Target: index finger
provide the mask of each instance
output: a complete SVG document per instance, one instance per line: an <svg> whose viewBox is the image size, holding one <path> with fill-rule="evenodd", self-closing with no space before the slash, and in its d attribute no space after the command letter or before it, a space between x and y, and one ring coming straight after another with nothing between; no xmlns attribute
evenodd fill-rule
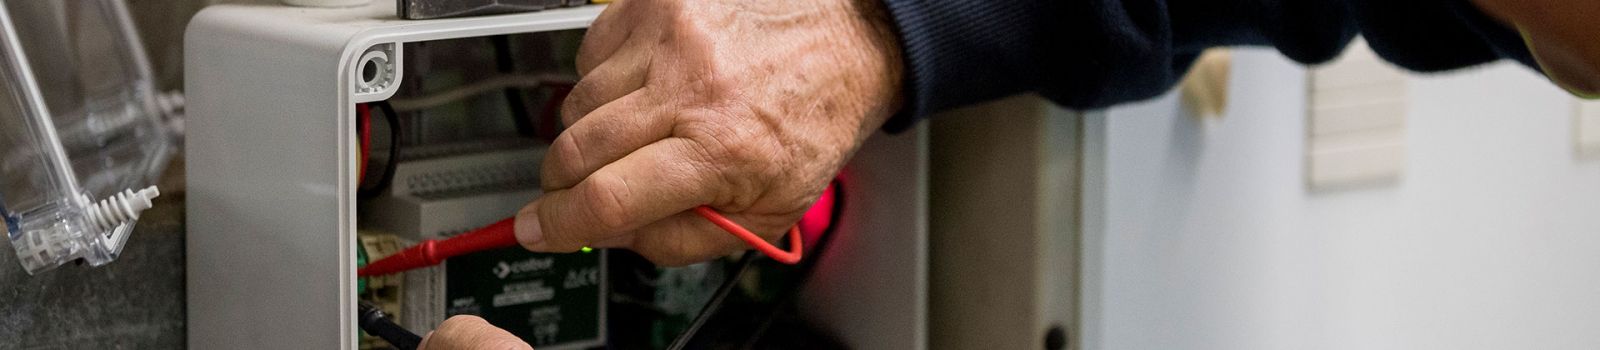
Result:
<svg viewBox="0 0 1600 350"><path fill-rule="evenodd" d="M517 215L516 234L522 245L532 251L565 252L574 251L590 243L626 234L641 227L697 206L714 202L717 188L722 188L719 172L697 149L693 142L685 138L667 138L644 147L596 171L571 188L549 192L522 209Z"/></svg>

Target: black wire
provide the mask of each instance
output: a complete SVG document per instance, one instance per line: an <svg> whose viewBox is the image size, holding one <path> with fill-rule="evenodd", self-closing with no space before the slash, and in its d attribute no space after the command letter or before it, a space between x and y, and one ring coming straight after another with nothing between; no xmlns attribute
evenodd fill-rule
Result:
<svg viewBox="0 0 1600 350"><path fill-rule="evenodd" d="M395 348L401 350L411 350L419 347L422 339L420 336L396 324L381 310L367 301L359 301L358 308L358 327L367 333L378 337L389 343Z"/></svg>
<svg viewBox="0 0 1600 350"><path fill-rule="evenodd" d="M358 188L358 197L364 199L374 198L380 195L392 184L400 158L401 148L401 131L399 115L387 101L381 101L371 103L382 112L389 126L390 144L388 155L388 159L378 180L372 187ZM372 157L368 157L369 163Z"/></svg>
<svg viewBox="0 0 1600 350"><path fill-rule="evenodd" d="M678 336L668 348L670 350L683 350L703 325L716 313L727 297L737 285L742 275L760 255L756 252L746 252L736 264L735 269L715 292L713 296L706 304L692 322L689 327Z"/></svg>
<svg viewBox="0 0 1600 350"><path fill-rule="evenodd" d="M516 128L519 135L526 137L531 137L535 135L535 130L521 89L514 87L507 87L503 92ZM491 36L491 41L494 48L495 59L498 71L503 74L514 74L516 69L514 58L511 51L509 37L505 35Z"/></svg>

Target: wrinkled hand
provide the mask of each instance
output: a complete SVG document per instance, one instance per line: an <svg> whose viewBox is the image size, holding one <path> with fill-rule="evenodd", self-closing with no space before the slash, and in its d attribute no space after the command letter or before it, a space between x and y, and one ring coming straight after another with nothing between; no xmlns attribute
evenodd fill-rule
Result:
<svg viewBox="0 0 1600 350"><path fill-rule="evenodd" d="M1600 2L1589 0L1473 0L1484 12L1519 30L1541 66L1552 80L1573 93L1591 98L1600 98Z"/></svg>
<svg viewBox="0 0 1600 350"><path fill-rule="evenodd" d="M439 326L435 331L428 334L424 339L418 350L532 350L533 348L519 338L502 329L493 326L483 319L475 316L465 315L458 315L448 319Z"/></svg>
<svg viewBox="0 0 1600 350"><path fill-rule="evenodd" d="M621 0L611 4L592 25L580 49L578 68L583 77L566 100L561 117L569 128L554 141L541 171L545 195L519 211L516 227L519 242L533 251L568 252L584 246L629 248L662 265L679 265L703 261L741 249L742 243L689 211L706 204L772 242L794 224L861 144L898 107L901 73L899 49L878 0Z"/></svg>

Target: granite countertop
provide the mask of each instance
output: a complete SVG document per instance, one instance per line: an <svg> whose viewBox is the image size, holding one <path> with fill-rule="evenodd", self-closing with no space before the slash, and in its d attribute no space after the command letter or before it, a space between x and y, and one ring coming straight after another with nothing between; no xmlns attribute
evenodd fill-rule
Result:
<svg viewBox="0 0 1600 350"><path fill-rule="evenodd" d="M185 345L184 230L184 194L180 164L175 164L161 185L163 193L154 207L144 212L119 259L101 267L67 265L35 276L28 275L21 267L8 243L0 243L0 319L0 348L45 349L181 349Z"/></svg>

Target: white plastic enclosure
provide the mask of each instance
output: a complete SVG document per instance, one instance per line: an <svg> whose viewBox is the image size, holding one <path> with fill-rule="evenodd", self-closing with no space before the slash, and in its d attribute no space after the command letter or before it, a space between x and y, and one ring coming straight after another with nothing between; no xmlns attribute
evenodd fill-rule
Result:
<svg viewBox="0 0 1600 350"><path fill-rule="evenodd" d="M222 5L207 8L191 20L186 36L185 55L188 201L187 268L188 347L196 348L355 349L357 344L355 317L357 145L355 104L389 99L405 79L404 44L430 41L586 28L605 7L601 5L492 16L415 21L397 20L392 1L378 1L364 7L328 9L278 6ZM925 138L915 131L891 137L876 137L862 149L846 174L846 186L859 186L847 208L829 259L818 266L830 276L808 288L801 299L818 306L807 315L857 348L916 348L923 345L925 322ZM369 75L361 68L368 62L387 62L387 68Z"/></svg>
<svg viewBox="0 0 1600 350"><path fill-rule="evenodd" d="M281 6L226 5L209 7L192 19L185 38L187 107L188 206L187 271L189 346L199 348L354 349L357 344L355 321L356 171L355 104L388 99L403 79L403 43L585 28L604 7L596 6L511 15L408 22L395 18L394 2L379 2L356 8L301 8ZM380 74L363 74L362 64L379 64Z"/></svg>

